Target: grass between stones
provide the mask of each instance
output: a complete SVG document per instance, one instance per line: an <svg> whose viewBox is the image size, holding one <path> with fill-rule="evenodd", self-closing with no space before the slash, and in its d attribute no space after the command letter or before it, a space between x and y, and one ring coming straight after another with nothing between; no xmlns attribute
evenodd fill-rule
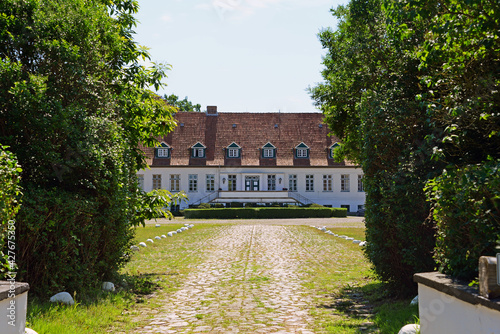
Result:
<svg viewBox="0 0 500 334"><path fill-rule="evenodd" d="M135 329L146 324L158 313L163 299L179 289L188 274L195 271L204 258L204 247L208 240L216 236L224 225L207 223L197 225L192 229L166 239L158 240L134 254L115 282L118 292L112 293L93 291L84 296L75 296L76 306L55 305L31 298L28 307L27 326L40 334L91 333L130 333ZM409 300L394 301L385 294L384 285L373 276L369 262L365 259L361 247L348 241L331 236L311 227L301 226L286 226L286 231L302 251L297 257L301 264L303 285L314 304L308 310L314 321L310 329L315 333L396 333L405 324L414 323L418 310L416 306L409 306ZM137 228L136 243L180 228L182 224L168 224L158 228L151 226ZM258 288L271 284L273 280L262 273L258 265L249 264L251 275L245 278L247 283ZM332 232L364 240L364 228L329 228ZM272 313L273 309L267 306L266 301L256 297L255 321L259 321L259 314ZM224 327L245 328L247 324L228 314ZM216 295L201 301L201 306L210 306L220 301ZM198 311L195 318L213 325L204 313ZM235 290L233 299L225 300L232 303L241 298ZM263 326L270 325L262 317ZM231 282L219 282L226 285Z"/></svg>

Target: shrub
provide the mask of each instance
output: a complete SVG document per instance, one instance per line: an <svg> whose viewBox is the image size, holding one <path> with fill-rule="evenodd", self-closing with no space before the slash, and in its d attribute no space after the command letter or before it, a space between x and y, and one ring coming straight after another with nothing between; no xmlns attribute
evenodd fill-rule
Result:
<svg viewBox="0 0 500 334"><path fill-rule="evenodd" d="M435 258L441 271L459 278L471 280L478 276L478 261L480 256L494 256L496 242L500 240L500 160L486 162L486 164L469 166L444 172L441 176L427 183L427 193L433 204L433 216L437 223L437 239L435 251Z"/></svg>
<svg viewBox="0 0 500 334"><path fill-rule="evenodd" d="M19 274L23 279L37 288L36 294L50 294L62 291L72 292L87 288L104 279L110 279L109 275L115 272L126 260L126 254L133 238L133 230L130 225L120 221L120 216L114 207L104 207L99 200L90 195L78 194L57 189L48 190L28 188L30 195L24 199L22 210L18 213L19 250L19 260L22 265Z"/></svg>
<svg viewBox="0 0 500 334"><path fill-rule="evenodd" d="M5 272L16 269L10 267L8 259L8 250L12 250L7 243L9 236L16 236L12 234L15 230L14 218L20 207L19 201L20 190L19 185L21 170L14 155L4 146L0 146L0 252L0 279L5 279Z"/></svg>

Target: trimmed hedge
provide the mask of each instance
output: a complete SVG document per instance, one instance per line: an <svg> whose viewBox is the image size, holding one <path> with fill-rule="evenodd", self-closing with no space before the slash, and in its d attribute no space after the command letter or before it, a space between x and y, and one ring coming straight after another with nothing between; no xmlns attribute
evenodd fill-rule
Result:
<svg viewBox="0 0 500 334"><path fill-rule="evenodd" d="M316 218L339 217L347 217L347 209L343 208L305 208L301 207L293 208L269 207L262 207L260 208L222 208L200 209L188 209L184 210L185 219L248 219L257 218L262 219L285 218Z"/></svg>
<svg viewBox="0 0 500 334"><path fill-rule="evenodd" d="M428 182L427 192L433 204L433 215L437 225L437 239L434 257L439 266L440 271L462 279L473 280L478 274L478 262L480 256L494 256L496 252L495 246L500 242L500 160L486 162L485 164L467 166L458 169L445 171L441 176Z"/></svg>

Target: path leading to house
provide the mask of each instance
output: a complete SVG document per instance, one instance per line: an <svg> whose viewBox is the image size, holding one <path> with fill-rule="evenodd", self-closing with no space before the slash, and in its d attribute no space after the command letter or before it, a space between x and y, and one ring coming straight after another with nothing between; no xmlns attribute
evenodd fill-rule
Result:
<svg viewBox="0 0 500 334"><path fill-rule="evenodd" d="M312 333L309 329L312 320L307 309L310 301L301 284L300 260L306 255L295 235L282 226L244 225L226 226L218 236L212 239L204 250L207 254L206 260L193 273L188 276L183 287L175 293L164 300L162 309L152 320L148 326L138 329L138 333L301 333Z"/></svg>
<svg viewBox="0 0 500 334"><path fill-rule="evenodd" d="M317 293L306 287L309 278L315 275L319 268L348 277L353 263L363 261L360 250L344 242L338 242L312 228L289 225L259 224L230 224L217 227L218 233L204 242L197 252L203 253L203 261L195 268L191 268L179 289L172 293L157 295L155 303L162 306L149 312L150 317L144 326L136 329L133 333L299 333L307 334L316 333L317 319L313 318L319 304ZM345 256L338 257L337 253Z"/></svg>

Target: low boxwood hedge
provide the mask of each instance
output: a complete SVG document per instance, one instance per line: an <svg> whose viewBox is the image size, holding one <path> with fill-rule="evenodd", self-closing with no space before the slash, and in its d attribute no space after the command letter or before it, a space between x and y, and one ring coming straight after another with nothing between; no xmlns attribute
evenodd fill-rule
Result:
<svg viewBox="0 0 500 334"><path fill-rule="evenodd" d="M188 209L184 210L185 219L248 219L257 218L262 219L285 218L316 218L339 217L347 217L347 209L343 208L329 208L325 207L319 208L291 207L293 208L270 207L250 208L221 208L199 209Z"/></svg>

